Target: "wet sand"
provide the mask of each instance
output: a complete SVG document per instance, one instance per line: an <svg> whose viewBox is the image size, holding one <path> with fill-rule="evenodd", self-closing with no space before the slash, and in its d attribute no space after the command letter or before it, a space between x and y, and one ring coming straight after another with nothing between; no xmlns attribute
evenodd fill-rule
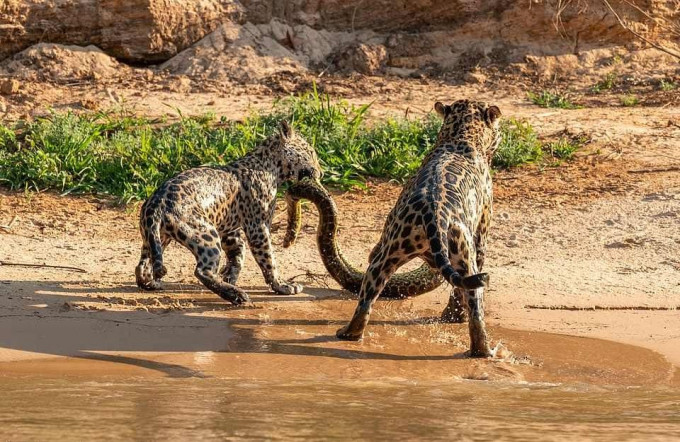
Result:
<svg viewBox="0 0 680 442"><path fill-rule="evenodd" d="M342 342L335 339L334 333L352 313L355 300L334 290L307 289L316 293L316 300L309 296L281 297L270 295L254 295L255 308L230 308L202 291L196 295L184 293L171 301L192 304L192 308L174 311L156 298L150 311L106 311L107 301L92 301L89 311L69 310L68 304L51 301L56 295L44 290L30 312L4 315L0 326L0 371L3 375L82 376L95 379L100 376L123 376L213 377L258 381L384 380L435 381L469 379L612 385L679 385L675 367L660 354L638 347L596 339L489 327L492 344L503 341L498 359L469 359L465 354L467 347L467 324L442 324L436 320L436 311L428 305L414 313L413 303L424 304L432 300L380 301L363 342Z"/></svg>

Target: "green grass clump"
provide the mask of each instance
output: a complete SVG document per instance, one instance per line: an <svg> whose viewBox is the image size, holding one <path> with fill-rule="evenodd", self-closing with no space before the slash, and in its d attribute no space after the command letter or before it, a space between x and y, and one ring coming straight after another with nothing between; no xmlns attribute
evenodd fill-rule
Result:
<svg viewBox="0 0 680 442"><path fill-rule="evenodd" d="M106 193L119 196L126 200L150 195L157 186L170 176L195 165L229 161L243 154L251 145L245 137L234 137L233 132L211 129L199 119L183 119L179 122L162 128L156 128L157 121L143 119L121 118L109 114L79 115L67 113L39 119L26 125L15 142L0 144L0 180L14 188L24 188L34 190L55 189L68 193ZM256 134L265 130L261 122L249 121L235 126L244 133Z"/></svg>
<svg viewBox="0 0 680 442"><path fill-rule="evenodd" d="M602 80L597 83L591 88L594 93L599 93L605 90L609 90L613 89L616 84L617 80L617 74L612 72L606 75Z"/></svg>
<svg viewBox="0 0 680 442"><path fill-rule="evenodd" d="M570 137L562 136L555 141L546 144L543 149L547 152L554 158L558 160L570 160L574 155L588 140L584 137Z"/></svg>
<svg viewBox="0 0 680 442"><path fill-rule="evenodd" d="M676 83L671 80L662 79L659 84L659 86L660 90L668 92L669 91L675 90L677 87Z"/></svg>
<svg viewBox="0 0 680 442"><path fill-rule="evenodd" d="M536 132L528 121L510 118L503 121L501 126L502 132L502 136L500 144L495 154L492 162L493 166L500 169L514 167L526 163L536 162L542 158L543 153L542 144L538 139Z"/></svg>
<svg viewBox="0 0 680 442"><path fill-rule="evenodd" d="M619 55L617 54L610 58L609 63L609 65L613 66L618 65L623 63L623 58Z"/></svg>
<svg viewBox="0 0 680 442"><path fill-rule="evenodd" d="M619 97L621 105L625 107L633 107L638 105L639 103L639 99L634 95L624 95Z"/></svg>
<svg viewBox="0 0 680 442"><path fill-rule="evenodd" d="M95 193L115 195L125 202L148 197L163 181L184 170L201 165L224 165L243 155L274 132L282 118L292 121L297 130L316 148L325 173L323 182L345 189L364 184L366 177L394 179L402 182L419 168L426 153L434 146L442 122L432 114L421 120L396 118L372 124L366 121L369 105L356 107L341 101L336 102L315 92L279 101L269 113L253 114L241 121L218 120L211 113L197 118L180 117L178 121L170 123L165 119L152 119L133 117L125 113L98 113L92 114L56 113L30 122L22 121L10 127L0 125L0 184L14 189L39 190L51 189L66 193ZM494 168L506 168L540 160L543 154L543 147L531 125L523 120L508 119L502 125L502 142L493 160Z"/></svg>
<svg viewBox="0 0 680 442"><path fill-rule="evenodd" d="M433 147L441 124L437 117L429 117L423 120L390 119L375 125L367 125L366 116L369 105L357 107L350 106L343 102L332 102L328 96L322 97L314 93L302 97L285 100L278 105L278 119L285 118L292 119L300 133L316 148L324 170L326 183L333 184L346 188L363 183L364 176L378 177L394 179L402 181L410 175L420 166L422 157Z"/></svg>
<svg viewBox="0 0 680 442"><path fill-rule="evenodd" d="M568 97L569 96L558 93L544 90L539 93L528 92L527 95L531 102L542 107L549 108L574 109L578 109L583 107L571 102Z"/></svg>

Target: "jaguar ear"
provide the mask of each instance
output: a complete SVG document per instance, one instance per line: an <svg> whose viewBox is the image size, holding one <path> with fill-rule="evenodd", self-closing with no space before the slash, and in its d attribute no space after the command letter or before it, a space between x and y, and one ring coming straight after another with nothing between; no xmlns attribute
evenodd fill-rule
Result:
<svg viewBox="0 0 680 442"><path fill-rule="evenodd" d="M486 109L485 114L485 118L488 125L490 126L502 115L500 109L496 106L491 106Z"/></svg>
<svg viewBox="0 0 680 442"><path fill-rule="evenodd" d="M450 110L450 106L444 105L444 104L440 102L436 102L434 106L435 111L443 118L445 118L446 114L451 111Z"/></svg>
<svg viewBox="0 0 680 442"><path fill-rule="evenodd" d="M280 124L279 131L280 135L283 140L288 139L292 136L294 132L293 128L286 120L282 120Z"/></svg>

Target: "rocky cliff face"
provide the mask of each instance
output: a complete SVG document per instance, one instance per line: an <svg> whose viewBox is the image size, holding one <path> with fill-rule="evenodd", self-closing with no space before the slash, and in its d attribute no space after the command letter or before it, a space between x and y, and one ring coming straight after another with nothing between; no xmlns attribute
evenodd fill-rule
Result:
<svg viewBox="0 0 680 442"><path fill-rule="evenodd" d="M487 64L522 61L527 56L577 56L584 51L638 44L636 37L622 26L603 0L242 0L10 0L0 4L0 60L39 42L96 46L120 61L139 64L159 64L172 73L246 82L259 76L283 70L294 73L309 69L355 71L370 74L385 72L401 75L462 71ZM680 8L675 0L608 0L631 29L650 38L676 45L680 34ZM669 32L668 24L675 27L677 33Z"/></svg>
<svg viewBox="0 0 680 442"><path fill-rule="evenodd" d="M489 37L499 37L501 29L506 37L530 39L540 36L551 40L563 37L588 41L596 38L599 42L622 42L631 40L630 34L619 26L617 20L602 0L370 0L243 0L246 20L256 23L266 23L276 18L291 24L302 24L331 31L342 31L368 29L378 32L398 32L417 33L475 27L480 23L496 23L495 28L478 27L481 33L490 33ZM679 8L676 0L609 0L611 4L624 19L644 31L653 32L660 31L655 20L668 19L677 23ZM643 12L647 12L656 19L651 21Z"/></svg>
<svg viewBox="0 0 680 442"><path fill-rule="evenodd" d="M243 0L247 20L257 23L266 23L275 18L297 24L304 24L333 31L342 31L362 29L369 29L379 32L385 32L398 30L420 32L438 27L448 28L457 26L475 16L483 16L493 12L501 4L508 1L470 0L374 0L370 1L360 0Z"/></svg>
<svg viewBox="0 0 680 442"><path fill-rule="evenodd" d="M216 28L222 22L240 20L243 10L239 3L231 0L194 0L190 1L160 0L10 0L0 4L0 60L40 42L80 45L96 45L109 54L123 61L135 63L154 63L166 60L192 44Z"/></svg>

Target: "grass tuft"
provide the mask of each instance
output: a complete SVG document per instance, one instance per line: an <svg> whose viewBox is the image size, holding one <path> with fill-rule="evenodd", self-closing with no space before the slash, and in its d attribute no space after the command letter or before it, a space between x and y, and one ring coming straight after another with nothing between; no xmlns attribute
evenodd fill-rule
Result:
<svg viewBox="0 0 680 442"><path fill-rule="evenodd" d="M535 104L542 107L549 108L574 109L579 109L583 107L572 103L567 95L562 94L545 90L538 93L528 92L527 95L530 101Z"/></svg>
<svg viewBox="0 0 680 442"><path fill-rule="evenodd" d="M550 154L554 158L558 160L567 160L572 159L575 153L588 141L586 137L582 136L572 137L562 136L555 141L547 143L544 147L544 150Z"/></svg>
<svg viewBox="0 0 680 442"><path fill-rule="evenodd" d="M538 139L536 132L528 121L509 118L502 122L502 137L501 142L494 156L492 163L495 168L503 169L517 166L526 163L530 163L538 161L542 158L543 154L542 144Z"/></svg>
<svg viewBox="0 0 680 442"><path fill-rule="evenodd" d="M599 93L605 90L612 90L616 86L617 80L617 73L611 72L605 76L602 80L595 84L592 88L592 92Z"/></svg>
<svg viewBox="0 0 680 442"><path fill-rule="evenodd" d="M619 98L621 105L625 107L633 107L638 105L639 103L639 99L634 95L623 95L619 97Z"/></svg>
<svg viewBox="0 0 680 442"><path fill-rule="evenodd" d="M674 90L678 87L677 86L675 82L671 80L662 79L659 83L659 89L666 92Z"/></svg>

